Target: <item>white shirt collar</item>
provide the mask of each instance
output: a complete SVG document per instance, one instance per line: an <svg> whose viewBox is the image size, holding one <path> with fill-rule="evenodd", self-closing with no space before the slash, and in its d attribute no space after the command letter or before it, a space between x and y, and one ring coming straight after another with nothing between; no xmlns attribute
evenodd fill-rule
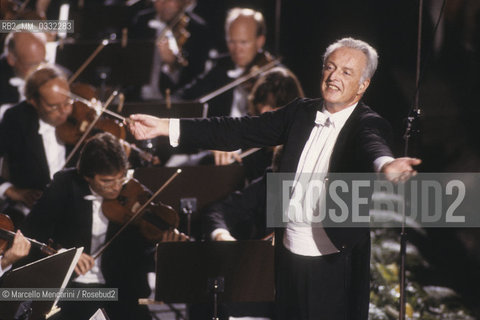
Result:
<svg viewBox="0 0 480 320"><path fill-rule="evenodd" d="M53 132L55 131L55 127L47 123L40 119L39 120L39 128L38 132L41 136L42 135Z"/></svg>
<svg viewBox="0 0 480 320"><path fill-rule="evenodd" d="M92 194L84 196L84 198L85 200L96 201L102 202L104 198L97 193L89 186L91 193Z"/></svg>
<svg viewBox="0 0 480 320"><path fill-rule="evenodd" d="M325 126L332 125L337 128L342 128L345 123L358 104L358 102L353 105L343 109L343 110L333 113L328 112L325 107L322 107L322 111L317 111L315 122L315 124Z"/></svg>

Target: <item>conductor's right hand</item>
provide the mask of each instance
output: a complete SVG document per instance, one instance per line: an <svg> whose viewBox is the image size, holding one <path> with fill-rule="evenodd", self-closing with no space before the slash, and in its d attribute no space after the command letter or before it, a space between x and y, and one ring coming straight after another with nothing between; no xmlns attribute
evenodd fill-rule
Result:
<svg viewBox="0 0 480 320"><path fill-rule="evenodd" d="M94 258L89 255L85 253L82 253L80 257L74 270L75 270L76 274L79 275L83 275L87 272L93 267L94 263Z"/></svg>
<svg viewBox="0 0 480 320"><path fill-rule="evenodd" d="M160 136L169 136L169 119L163 119L152 116L141 114L132 114L127 122L129 129L136 139L140 140L151 139Z"/></svg>
<svg viewBox="0 0 480 320"><path fill-rule="evenodd" d="M235 239L229 232L220 232L215 236L214 241L236 241L236 237Z"/></svg>

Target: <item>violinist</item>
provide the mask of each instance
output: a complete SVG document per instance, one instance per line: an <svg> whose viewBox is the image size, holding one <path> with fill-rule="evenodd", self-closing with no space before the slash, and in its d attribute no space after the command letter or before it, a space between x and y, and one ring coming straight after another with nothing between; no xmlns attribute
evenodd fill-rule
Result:
<svg viewBox="0 0 480 320"><path fill-rule="evenodd" d="M72 101L64 95L57 92L58 88L69 92L69 88L66 78L59 70L52 66L44 65L33 72L27 77L25 88L26 100L7 110L0 125L0 156L4 157L4 163L7 167L8 177L0 177L0 197L8 201L8 208L3 212L9 215L17 226L29 209L38 198L55 173L63 167L65 161L66 149L65 145L56 138L55 128L66 121L67 117L72 111Z"/></svg>
<svg viewBox="0 0 480 320"><path fill-rule="evenodd" d="M17 231L13 240L11 247L4 252L0 252L0 279L4 273L8 271L14 263L27 256L30 250L31 245L29 241L24 237L20 230Z"/></svg>
<svg viewBox="0 0 480 320"><path fill-rule="evenodd" d="M274 172L278 166L281 152L280 147L276 147L275 153L269 147L258 151L255 155L260 154L254 159L250 159L244 163L246 169L255 170L257 174L256 179L245 188L230 195L225 200L214 204L204 211L203 217L203 228L208 238L217 241L238 239L261 238L265 236L265 206L266 170L269 165ZM288 69L281 67L276 67L264 73L257 81L249 98L249 114L255 116L278 109L298 97L304 97L302 88L296 76Z"/></svg>
<svg viewBox="0 0 480 320"><path fill-rule="evenodd" d="M253 116L257 116L266 112L273 111L298 97L304 97L303 90L299 81L295 75L289 70L283 67L275 67L262 74L255 83L251 93L248 97L248 115ZM216 165L227 165L237 161L243 164L246 170L246 177L251 181L263 175L266 168L270 166L272 155L272 148L263 148L247 157L238 159L240 154L238 151L230 152L215 150L213 154Z"/></svg>
<svg viewBox="0 0 480 320"><path fill-rule="evenodd" d="M164 98L167 87L172 92L190 82L198 75L203 72L211 45L207 26L204 20L192 12L193 0L154 0L152 8L146 9L140 12L135 16L129 33L133 39L142 39L155 41L156 45L153 55L153 65L150 83L141 89L141 99L157 99Z"/></svg>
<svg viewBox="0 0 480 320"><path fill-rule="evenodd" d="M268 54L263 49L266 39L266 26L262 13L251 9L243 8L234 8L228 12L225 24L226 41L230 56L216 59L214 67L209 71L196 79L182 90L181 94L183 99L196 99L217 89L231 82L237 78L249 72L250 68L254 65L265 63L268 58ZM247 111L247 97L250 92L243 86L238 86L234 90L230 90L213 99L209 103L208 116L232 116L237 117L246 115Z"/></svg>
<svg viewBox="0 0 480 320"><path fill-rule="evenodd" d="M128 163L125 152L118 139L108 133L101 133L94 136L84 145L76 168L66 169L57 173L52 182L35 205L26 220L23 230L25 234L41 241L46 241L50 238L63 247L85 247L75 270L75 277L68 286L75 288L101 287L118 289L120 301L104 304L100 301L87 302L83 301L73 301L61 305L60 319L87 319L100 307L104 307L110 319L151 319L147 307L138 305L138 298L149 296L150 292L146 273L153 270L153 245L143 239L137 228L128 227L111 244L97 260L93 258L94 253L107 241L112 237L121 226L108 220L103 211L102 203L108 199L115 199L120 193L126 178Z"/></svg>
<svg viewBox="0 0 480 320"><path fill-rule="evenodd" d="M0 59L0 102L2 113L9 107L25 99L23 88L27 74L31 69L36 67L46 59L46 36L42 33L20 32L11 32L5 39L4 51Z"/></svg>

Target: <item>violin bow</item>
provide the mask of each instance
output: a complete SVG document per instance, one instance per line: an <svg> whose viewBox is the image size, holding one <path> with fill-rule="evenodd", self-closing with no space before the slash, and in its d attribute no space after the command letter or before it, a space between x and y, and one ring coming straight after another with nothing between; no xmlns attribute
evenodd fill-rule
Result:
<svg viewBox="0 0 480 320"><path fill-rule="evenodd" d="M56 250L55 250L48 245L46 244L31 238L27 237L24 236L25 239L29 241L32 245L38 248L43 252L50 254L52 254L56 253ZM15 237L16 233L12 231L4 229L5 228L0 228L0 238L8 240L12 239Z"/></svg>
<svg viewBox="0 0 480 320"><path fill-rule="evenodd" d="M258 68L252 68L252 70L247 74L238 78L224 86L210 93L203 96L197 100L200 103L205 103L219 95L241 84L258 75L271 69L276 66L280 63L280 59L278 58Z"/></svg>
<svg viewBox="0 0 480 320"><path fill-rule="evenodd" d="M109 40L108 39L104 39L94 51L85 61L73 75L68 79L68 83L69 85L73 83L76 79L91 62L101 51L105 46L109 44Z"/></svg>
<svg viewBox="0 0 480 320"><path fill-rule="evenodd" d="M112 237L109 241L102 246L93 256L94 259L97 259L123 231L127 227L136 219L141 215L146 207L168 186L182 171L181 169L177 169L177 170L158 190L140 207L136 211L129 220L125 223L123 225Z"/></svg>

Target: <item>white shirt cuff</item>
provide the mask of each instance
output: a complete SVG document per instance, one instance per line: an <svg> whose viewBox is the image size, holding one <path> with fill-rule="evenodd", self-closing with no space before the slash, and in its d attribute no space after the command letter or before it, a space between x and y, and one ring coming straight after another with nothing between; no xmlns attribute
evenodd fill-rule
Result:
<svg viewBox="0 0 480 320"><path fill-rule="evenodd" d="M11 269L12 266L11 265L7 266L4 270L1 265L1 261L3 257L1 255L0 257L0 277L2 277L4 273Z"/></svg>
<svg viewBox="0 0 480 320"><path fill-rule="evenodd" d="M384 165L393 161L394 159L393 157L387 156L382 156L374 160L374 169L376 173L381 172L382 169Z"/></svg>
<svg viewBox="0 0 480 320"><path fill-rule="evenodd" d="M176 147L179 145L180 131L180 126L179 119L171 118L169 122L169 140L172 147Z"/></svg>
<svg viewBox="0 0 480 320"><path fill-rule="evenodd" d="M7 198L5 194L6 190L11 187L13 186L13 184L9 182L6 182L0 185L0 199L5 199Z"/></svg>
<svg viewBox="0 0 480 320"><path fill-rule="evenodd" d="M216 229L210 234L211 240L215 240L216 236L219 234L224 233L228 233L226 234L230 235L230 232L226 229L222 228L218 228Z"/></svg>

